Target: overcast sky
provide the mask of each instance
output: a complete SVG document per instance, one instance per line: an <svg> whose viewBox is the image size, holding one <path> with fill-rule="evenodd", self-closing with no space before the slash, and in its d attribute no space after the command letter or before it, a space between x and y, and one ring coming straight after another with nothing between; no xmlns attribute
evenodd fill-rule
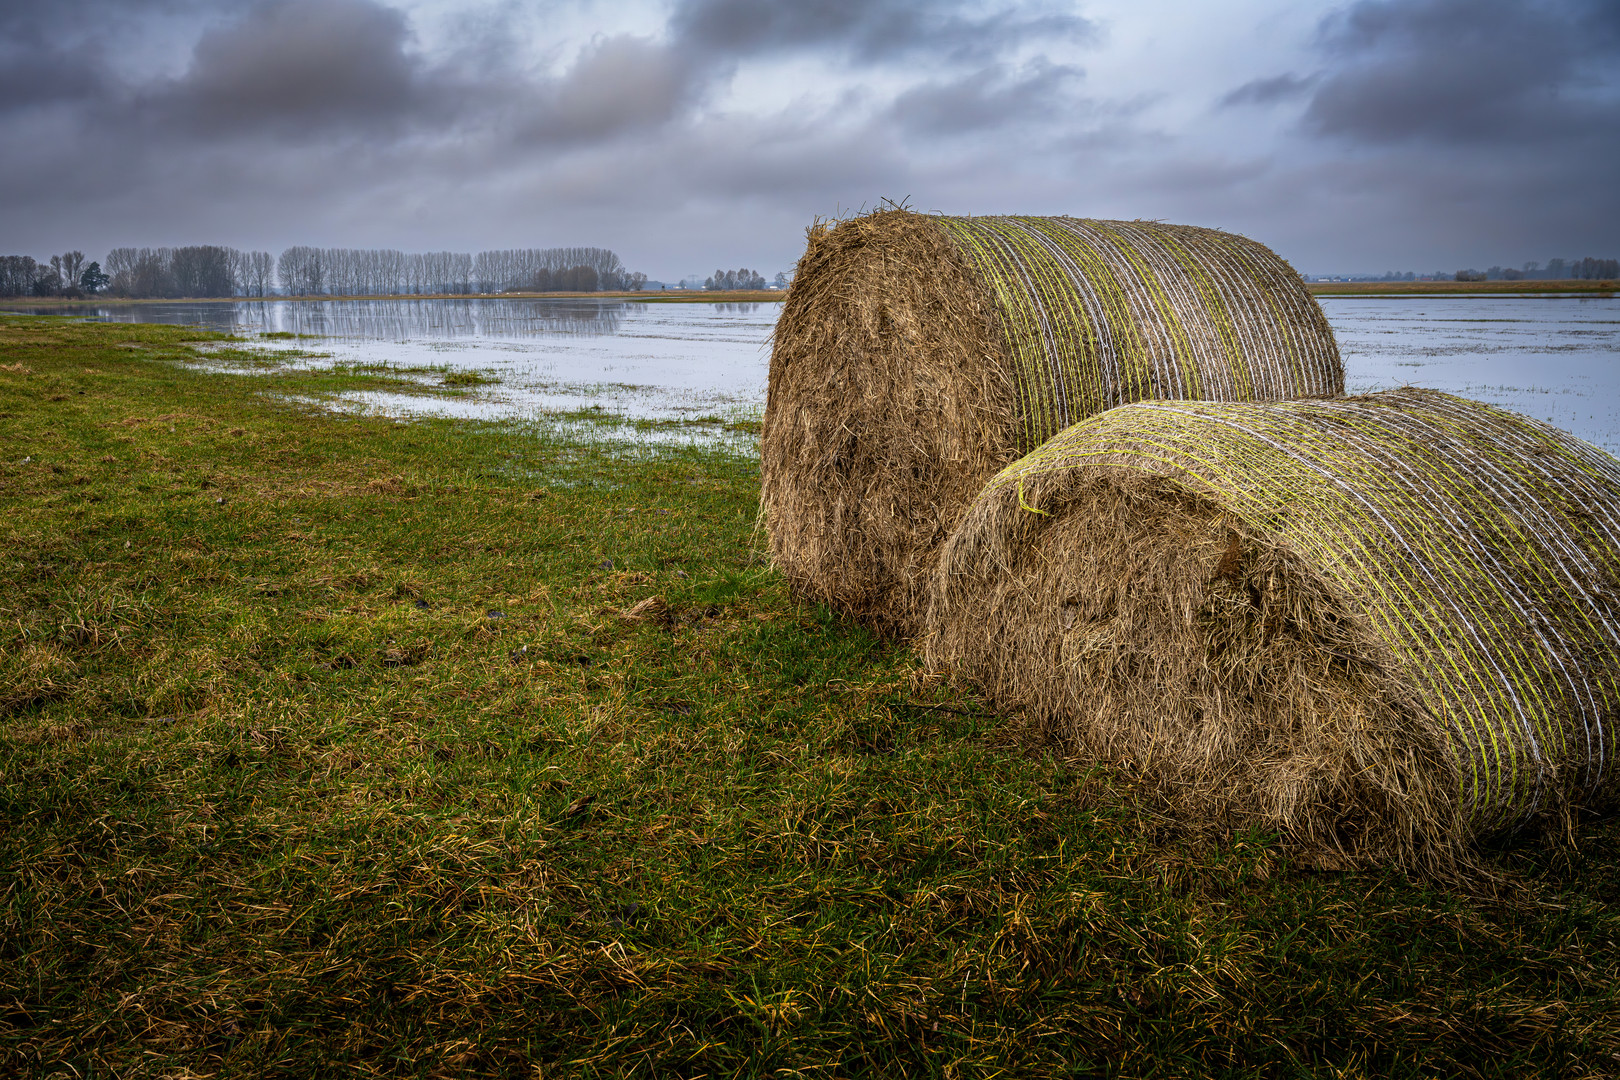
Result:
<svg viewBox="0 0 1620 1080"><path fill-rule="evenodd" d="M1620 2L1610 0L1100 0L1072 3L1031 0L455 0L0 0L0 252L42 256L74 248L101 259L111 246L216 243L278 252L289 244L459 250L586 244L613 247L631 267L662 279L744 265L770 275L797 260L807 223L892 199L922 210L1159 219L1232 229L1265 241L1305 272L1451 269L1620 253Z"/></svg>

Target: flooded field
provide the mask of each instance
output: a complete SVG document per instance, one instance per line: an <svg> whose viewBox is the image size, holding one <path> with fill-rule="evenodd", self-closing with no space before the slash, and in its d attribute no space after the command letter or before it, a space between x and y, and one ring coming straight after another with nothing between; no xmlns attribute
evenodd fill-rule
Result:
<svg viewBox="0 0 1620 1080"><path fill-rule="evenodd" d="M368 300L364 301L117 304L35 311L86 316L97 320L192 324L256 338L262 348L289 352L288 363L384 365L407 369L436 366L478 371L498 380L472 396L450 400L391 394L354 394L350 406L399 414L426 413L494 418L591 411L643 421L756 418L763 406L770 336L781 305L772 303L651 303L579 299ZM1320 298L1343 352L1350 391L1364 392L1407 384L1428 386L1495 404L1545 420L1620 454L1620 299L1602 296L1380 296Z"/></svg>
<svg viewBox="0 0 1620 1080"><path fill-rule="evenodd" d="M1321 297L1344 358L1348 391L1365 392L1407 385L1431 387L1500 406L1546 421L1620 455L1620 298L1609 296L1445 296L1437 297Z"/></svg>
<svg viewBox="0 0 1620 1080"><path fill-rule="evenodd" d="M257 347L286 354L288 364L313 366L342 365L410 369L446 367L476 371L497 380L474 396L454 399L368 393L348 395L353 406L393 413L499 418L596 411L637 420L751 419L762 410L768 362L768 340L781 306L774 303L651 303L610 300L469 298L464 300L248 301L234 303L108 304L90 308L32 309L42 314L74 314L108 322L157 322L197 326L256 339ZM231 368L251 375L252 368Z"/></svg>

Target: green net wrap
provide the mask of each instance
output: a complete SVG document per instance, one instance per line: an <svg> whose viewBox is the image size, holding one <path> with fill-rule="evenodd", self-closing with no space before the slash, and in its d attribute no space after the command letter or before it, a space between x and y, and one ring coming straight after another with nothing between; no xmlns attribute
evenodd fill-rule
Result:
<svg viewBox="0 0 1620 1080"><path fill-rule="evenodd" d="M1022 430L1020 450L1029 450L1072 423L1123 403L1156 399L1266 401L1343 393L1343 370L1330 328L1296 272L1266 247L1241 236L1192 226L1050 217L943 217L936 219L991 292L1013 367Z"/></svg>
<svg viewBox="0 0 1620 1080"><path fill-rule="evenodd" d="M1251 405L1196 402L1139 403L1105 413L1070 428L992 479L983 498L1042 473L1083 468L1128 469L1163 476L1286 544L1366 617L1444 734L1464 780L1461 798L1470 826L1481 835L1512 826L1556 797L1613 801L1615 740L1620 730L1620 463L1601 450L1539 422L1432 391L1402 390L1370 397Z"/></svg>

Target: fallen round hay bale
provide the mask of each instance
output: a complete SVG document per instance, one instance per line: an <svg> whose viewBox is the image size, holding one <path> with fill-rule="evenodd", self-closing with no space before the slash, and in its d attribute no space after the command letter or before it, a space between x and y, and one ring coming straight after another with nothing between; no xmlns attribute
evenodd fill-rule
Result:
<svg viewBox="0 0 1620 1080"><path fill-rule="evenodd" d="M1296 272L1263 245L1239 236L1202 228L1154 223L1019 217L950 218L891 209L812 229L775 333L762 438L762 509L773 559L797 589L888 632L912 633L921 627L926 577L939 547L972 497L992 474L1074 422L1122 403L1159 397L1259 401L1342 393L1342 366L1326 319Z"/></svg>
<svg viewBox="0 0 1620 1080"><path fill-rule="evenodd" d="M992 479L942 550L933 580L925 654L930 662L981 688L997 708L1021 713L1036 733L1082 756L1122 764L1159 789L1188 821L1276 829L1299 845L1354 865L1456 866L1470 842L1579 805L1611 805L1620 791L1614 760L1620 728L1620 461L1541 422L1431 391L1404 390L1365 397L1263 404L1160 402L1127 405L1073 426Z"/></svg>

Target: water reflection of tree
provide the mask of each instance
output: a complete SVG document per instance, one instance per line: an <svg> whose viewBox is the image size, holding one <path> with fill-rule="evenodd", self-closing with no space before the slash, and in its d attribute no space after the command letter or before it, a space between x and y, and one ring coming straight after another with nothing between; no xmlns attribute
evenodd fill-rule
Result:
<svg viewBox="0 0 1620 1080"><path fill-rule="evenodd" d="M466 299L402 299L283 302L259 324L271 329L323 337L391 339L486 337L523 338L552 335L601 336L618 333L625 314L625 303L586 300Z"/></svg>
<svg viewBox="0 0 1620 1080"><path fill-rule="evenodd" d="M126 324L156 324L190 326L205 330L229 333L245 326L244 321L231 310L238 305L200 304L124 304L114 303L89 306L31 306L26 310L35 315L59 315L98 322Z"/></svg>

